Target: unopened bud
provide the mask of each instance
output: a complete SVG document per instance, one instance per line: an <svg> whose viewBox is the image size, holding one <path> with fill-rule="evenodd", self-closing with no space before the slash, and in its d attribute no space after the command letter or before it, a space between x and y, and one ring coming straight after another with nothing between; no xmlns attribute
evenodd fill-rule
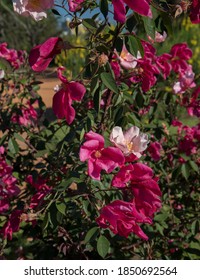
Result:
<svg viewBox="0 0 200 280"><path fill-rule="evenodd" d="M106 65L108 61L108 56L103 53L104 54L101 54L98 58L98 64L100 67Z"/></svg>

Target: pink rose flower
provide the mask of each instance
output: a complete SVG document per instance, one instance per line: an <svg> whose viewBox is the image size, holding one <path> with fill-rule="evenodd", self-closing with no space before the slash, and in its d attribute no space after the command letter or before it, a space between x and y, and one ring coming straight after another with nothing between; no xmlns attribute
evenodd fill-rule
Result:
<svg viewBox="0 0 200 280"><path fill-rule="evenodd" d="M135 68L137 64L137 59L141 58L141 56L139 52L138 53L137 58L130 54L126 48L124 44L121 54L120 53L120 57L116 51L116 54L120 62L120 65L125 69L129 70Z"/></svg>
<svg viewBox="0 0 200 280"><path fill-rule="evenodd" d="M147 148L148 140L148 135L140 132L139 128L135 126L133 126L123 133L122 128L117 126L118 127L114 127L111 133L110 137L110 141L123 152L125 156L129 156L129 155L133 154L139 158L142 156L142 152Z"/></svg>
<svg viewBox="0 0 200 280"><path fill-rule="evenodd" d="M62 74L62 72L66 68L62 67L58 67L58 76L62 83L61 87L56 93L53 98L53 110L56 116L60 119L61 119L65 118L68 124L72 123L75 117L75 111L73 107L72 106L72 101L80 101L82 100L84 95L85 95L86 90L84 86L78 82L73 81L69 82Z"/></svg>
<svg viewBox="0 0 200 280"><path fill-rule="evenodd" d="M155 43L160 43L165 41L167 37L167 34L164 30L163 34L160 33L156 31L155 34L155 39L152 39L149 35L147 36L149 41L153 44L153 43L157 42Z"/></svg>
<svg viewBox="0 0 200 280"><path fill-rule="evenodd" d="M100 227L105 228L109 228L114 234L118 234L122 236L127 238L128 237L130 233L134 233L139 237L145 240L148 240L148 236L144 233L138 224L139 223L146 223L150 224L152 223L150 219L146 217L141 213L138 212L134 204L134 203L127 202L119 200L117 200L105 206L101 209L100 215L96 220L96 221Z"/></svg>
<svg viewBox="0 0 200 280"><path fill-rule="evenodd" d="M45 70L56 55L61 53L61 51L64 47L64 43L62 39L57 37L52 37L43 43L39 45L34 47L30 52L29 59L29 63L32 69L37 72L40 72Z"/></svg>
<svg viewBox="0 0 200 280"><path fill-rule="evenodd" d="M198 0L192 0L192 4L190 10L190 18L192 23L196 24L200 23L200 1Z"/></svg>
<svg viewBox="0 0 200 280"><path fill-rule="evenodd" d="M20 220L22 212L21 210L14 210L9 217L9 219L4 225L0 233L3 234L3 237L9 239L7 240L12 240L12 237L13 233L19 231Z"/></svg>
<svg viewBox="0 0 200 280"><path fill-rule="evenodd" d="M112 3L114 7L114 19L119 22L124 23L126 20L126 12L125 5L126 5L131 9L137 13L145 16L152 17L152 13L150 7L150 0L112 0Z"/></svg>
<svg viewBox="0 0 200 280"><path fill-rule="evenodd" d="M14 11L15 11L21 15L26 16L31 16L37 21L47 17L46 10L52 8L54 4L54 0L12 0L13 2Z"/></svg>
<svg viewBox="0 0 200 280"><path fill-rule="evenodd" d="M101 170L105 170L107 173L111 173L116 167L119 167L123 165L125 160L123 155L120 149L113 147L109 147L105 148L104 145L104 138L100 135L91 131L85 135L86 140L87 140L82 146L80 150L80 160L83 161L88 161L88 173L91 178L98 180L100 180L100 174Z"/></svg>
<svg viewBox="0 0 200 280"><path fill-rule="evenodd" d="M151 218L154 214L161 207L161 203L160 199L161 193L160 189L157 183L157 179L152 176L154 176L153 171L151 168L141 163L137 163L133 164L130 164L121 168L119 172L115 175L112 181L112 185L119 188L130 187L134 197L134 201L136 208L138 212L143 213L147 217Z"/></svg>
<svg viewBox="0 0 200 280"><path fill-rule="evenodd" d="M176 94L184 93L187 89L192 88L194 88L196 85L194 81L195 74L194 73L191 65L188 65L188 67L185 71L180 73L179 77L179 81L174 84L173 89Z"/></svg>
<svg viewBox="0 0 200 280"><path fill-rule="evenodd" d="M161 157L160 152L162 148L161 144L158 142L154 142L150 144L148 148L148 151L150 155L154 161L159 161Z"/></svg>
<svg viewBox="0 0 200 280"><path fill-rule="evenodd" d="M82 5L81 4L86 0L68 0L68 3L70 12L74 12L79 11L82 7Z"/></svg>

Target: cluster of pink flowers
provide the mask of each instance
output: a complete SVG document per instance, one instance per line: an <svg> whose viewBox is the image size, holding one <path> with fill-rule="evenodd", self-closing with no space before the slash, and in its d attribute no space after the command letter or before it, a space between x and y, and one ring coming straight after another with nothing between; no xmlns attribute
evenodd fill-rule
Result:
<svg viewBox="0 0 200 280"><path fill-rule="evenodd" d="M17 69L25 62L25 58L24 56L25 52L23 51L17 51L14 49L8 49L7 44L8 43L1 43L0 46L0 58L2 58L6 60L10 63L13 68Z"/></svg>
<svg viewBox="0 0 200 280"><path fill-rule="evenodd" d="M183 101L182 105L187 108L187 111L190 116L193 116L200 117L200 98L199 100L200 94L200 87L197 87L192 94L191 97L188 97L188 96L183 99Z"/></svg>
<svg viewBox="0 0 200 280"><path fill-rule="evenodd" d="M161 155L162 145L157 141L150 143L149 148L148 146L148 151L151 157L154 161L159 161L161 157Z"/></svg>
<svg viewBox="0 0 200 280"><path fill-rule="evenodd" d="M48 186L46 180L40 177L37 178L37 181L34 181L32 175L28 175L30 176L27 176L26 181L31 187L33 187L36 192L31 198L31 199L30 203L29 208L34 209L40 206L43 202L46 195L51 192L52 188L53 187Z"/></svg>
<svg viewBox="0 0 200 280"><path fill-rule="evenodd" d="M178 138L179 142L178 147L180 153L184 153L188 156L197 154L198 148L199 150L200 132L200 124L197 125L192 127L187 126L182 124L182 122L178 121L173 121L172 124L173 126L177 126L178 128Z"/></svg>
<svg viewBox="0 0 200 280"><path fill-rule="evenodd" d="M121 79L125 80L123 76L124 69L130 71L129 75L130 77L127 81L128 84L133 83L141 83L142 90L145 92L155 85L158 75L162 75L165 80L173 71L177 74L178 81L174 85L174 89L175 93L184 93L187 89L195 87L194 79L194 75L191 64L190 66L187 61L192 57L192 51L188 47L186 43L182 43L174 45L171 49L169 53L165 53L159 56L156 55L156 49L148 42L142 40L142 44L144 49L144 57L141 57L139 52L136 58L128 52L125 46L123 48L121 54L112 58L114 59L111 65L115 74L116 79L120 80L120 72L121 74ZM127 73L124 74L127 76Z"/></svg>
<svg viewBox="0 0 200 280"><path fill-rule="evenodd" d="M0 213L2 213L8 210L9 208L9 202L10 198L14 197L18 195L20 191L19 187L17 185L17 180L12 174L13 168L9 165L7 163L4 155L5 149L1 145L0 150L0 199Z"/></svg>
<svg viewBox="0 0 200 280"><path fill-rule="evenodd" d="M20 193L20 189L17 185L17 180L12 174L13 168L9 165L7 163L4 155L5 151L4 147L1 146L0 149L0 214L6 213L9 210L10 206L10 201ZM12 232L14 232L18 231L19 227L19 222L18 224L19 216L19 210L14 210L9 217L8 221L3 225L3 227L0 232L4 237L4 238L9 237L7 238L12 239Z"/></svg>
<svg viewBox="0 0 200 280"><path fill-rule="evenodd" d="M11 118L11 121L14 123L18 123L16 124L22 125L26 127L32 125L34 125L38 118L38 114L36 110L30 102L31 101L27 101L26 106L22 106L20 109L20 115L18 111L17 115L15 112ZM36 104L38 103L36 100L34 104Z"/></svg>
<svg viewBox="0 0 200 280"><path fill-rule="evenodd" d="M108 228L116 234L127 237L132 232L144 239L147 240L148 238L138 224L147 223L151 224L154 213L161 207L161 203L160 199L161 193L157 182L157 178L154 177L152 169L141 163L130 164L133 160L137 160L141 157L143 152L147 147L148 141L148 137L146 134L140 133L139 128L134 126L123 133L122 129L119 127L114 127L111 133L110 140L116 147L104 147L104 137L91 131L85 135L86 142L83 143L80 150L80 161L88 161L88 174L92 179L100 180L100 174L103 169L108 173L111 173L114 169L119 168L118 173L114 175L111 185L114 187L118 188L124 193L129 192L129 197L128 201L118 200L112 202L101 209L100 215L97 219L97 223L104 228Z"/></svg>

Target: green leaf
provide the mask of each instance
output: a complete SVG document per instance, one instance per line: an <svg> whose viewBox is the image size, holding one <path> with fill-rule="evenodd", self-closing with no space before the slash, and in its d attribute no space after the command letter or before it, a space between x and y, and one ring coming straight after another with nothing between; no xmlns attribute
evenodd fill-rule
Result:
<svg viewBox="0 0 200 280"><path fill-rule="evenodd" d="M94 227L90 229L87 233L85 237L84 242L85 244L89 242L93 237L99 228L98 227Z"/></svg>
<svg viewBox="0 0 200 280"><path fill-rule="evenodd" d="M88 19L84 19L82 22L83 25L88 29L95 30L97 28L95 20L94 20L90 18L86 18Z"/></svg>
<svg viewBox="0 0 200 280"><path fill-rule="evenodd" d="M19 149L19 147L17 143L14 138L10 138L8 142L8 148L11 153L14 154L18 153Z"/></svg>
<svg viewBox="0 0 200 280"><path fill-rule="evenodd" d="M25 142L24 138L20 135L18 133L14 133L15 140L16 139L17 139L22 142Z"/></svg>
<svg viewBox="0 0 200 280"><path fill-rule="evenodd" d="M118 94L119 93L118 88L116 82L111 74L112 73L103 72L105 73L101 73L101 79L104 85L109 89L114 92Z"/></svg>
<svg viewBox="0 0 200 280"><path fill-rule="evenodd" d="M199 172L199 168L197 164L193 161L189 161L189 163L193 170L197 172L198 173Z"/></svg>
<svg viewBox="0 0 200 280"><path fill-rule="evenodd" d="M102 235L98 238L97 245L97 251L99 255L103 258L105 258L108 253L110 245L110 243L106 237Z"/></svg>
<svg viewBox="0 0 200 280"><path fill-rule="evenodd" d="M192 223L191 227L191 231L193 235L197 235L195 234L199 233L200 229L200 224L198 220L196 220Z"/></svg>
<svg viewBox="0 0 200 280"><path fill-rule="evenodd" d="M100 0L100 9L105 18L107 17L108 13L108 1L106 0Z"/></svg>
<svg viewBox="0 0 200 280"><path fill-rule="evenodd" d="M190 168L188 164L186 163L187 164L183 164L181 168L181 171L183 176L186 180L187 181L190 174Z"/></svg>
<svg viewBox="0 0 200 280"><path fill-rule="evenodd" d="M122 40L119 36L116 40L115 45L116 50L120 53L121 53L121 50L122 52L124 42L123 39Z"/></svg>
<svg viewBox="0 0 200 280"><path fill-rule="evenodd" d="M98 114L100 110L101 95L101 91L98 89L100 88L98 88L95 93L94 96L93 100L94 104L94 109L95 109Z"/></svg>
<svg viewBox="0 0 200 280"><path fill-rule="evenodd" d="M125 41L126 43L127 50L133 55L136 57L137 57L138 50L138 46L136 38L133 36L127 36Z"/></svg>
<svg viewBox="0 0 200 280"><path fill-rule="evenodd" d="M66 215L66 204L62 202L57 202L56 205L56 209L57 207L58 211L64 215Z"/></svg>
<svg viewBox="0 0 200 280"><path fill-rule="evenodd" d="M4 58L0 58L0 69L4 70L8 73L9 71L9 73L12 72L12 68L10 63L5 59Z"/></svg>
<svg viewBox="0 0 200 280"><path fill-rule="evenodd" d="M155 25L154 20L148 17L142 17L142 19L144 23L144 27L147 34L148 35L153 39L155 38Z"/></svg>

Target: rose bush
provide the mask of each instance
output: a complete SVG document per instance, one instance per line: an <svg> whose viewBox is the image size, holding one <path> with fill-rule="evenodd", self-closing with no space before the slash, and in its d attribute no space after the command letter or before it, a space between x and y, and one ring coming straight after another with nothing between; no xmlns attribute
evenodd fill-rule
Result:
<svg viewBox="0 0 200 280"><path fill-rule="evenodd" d="M52 60L63 51L83 47L73 45L59 37L48 38L38 46L34 46L30 53L9 49L5 42L0 44L1 89L0 94L0 127L1 131L0 148L0 198L1 258L37 259L194 259L199 257L199 176L200 154L199 91L198 73L194 73L191 62L192 52L185 41L177 43L167 52L159 53L159 43L164 44L171 35L171 25L181 13L186 13L193 23L199 23L199 1L181 1L175 6L159 1L73 1L50 1L47 5L41 1L13 1L15 11L23 15L31 14L37 21L46 15L46 10L54 6L52 11L57 14L62 10L71 17L70 28L75 28L77 36L80 25L85 28L87 35L87 53L83 67L79 74L68 78L65 74L68 65L57 67L58 82L52 102L55 119L52 123L48 120L43 102L38 94L39 84L33 71L40 72L46 70ZM17 9L17 4L23 6L23 12ZM93 13L92 17L85 17L88 11ZM114 22L111 15L114 11Z"/></svg>

